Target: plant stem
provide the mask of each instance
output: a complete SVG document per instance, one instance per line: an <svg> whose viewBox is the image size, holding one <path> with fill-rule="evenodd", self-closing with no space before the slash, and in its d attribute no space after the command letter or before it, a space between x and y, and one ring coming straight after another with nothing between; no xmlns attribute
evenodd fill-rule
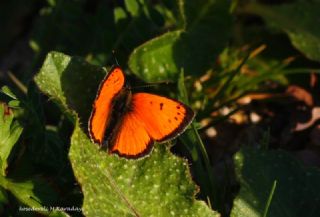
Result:
<svg viewBox="0 0 320 217"><path fill-rule="evenodd" d="M277 180L274 180L269 196L264 210L263 217L267 217L267 216L271 202L276 188L277 182Z"/></svg>

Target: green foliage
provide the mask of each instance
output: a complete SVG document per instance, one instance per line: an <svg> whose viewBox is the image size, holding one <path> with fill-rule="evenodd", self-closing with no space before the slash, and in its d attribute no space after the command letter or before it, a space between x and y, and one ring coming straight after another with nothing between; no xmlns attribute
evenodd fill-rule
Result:
<svg viewBox="0 0 320 217"><path fill-rule="evenodd" d="M18 179L16 178L10 178L7 171L10 160L10 156L12 156L14 152L14 146L21 136L23 129L23 125L16 119L19 115L19 110L23 110L20 106L21 102L13 92L7 87L3 85L1 92L5 94L12 99L8 104L15 104L15 108L11 108L4 104L0 104L0 162L1 166L0 183L0 213L4 212L3 206L10 202L7 192L10 192L19 202L23 206L31 207L41 214L53 216L67 216L67 214L61 211L53 210L53 211L48 208L44 207L44 205L51 205L58 200L58 196L47 183L37 177L27 178L20 174ZM13 212L19 213L18 209ZM25 216L20 213L19 215Z"/></svg>
<svg viewBox="0 0 320 217"><path fill-rule="evenodd" d="M216 188L217 184L211 172L212 170L210 163L209 157L204 145L197 130L195 120L191 125L190 130L181 135L181 140L187 149L190 153L193 161L194 162L195 172L199 178L198 182L199 182L202 187L202 195L204 191L207 194L201 196L206 197L210 204L214 204L215 209L223 210L222 207L220 198ZM183 69L180 73L178 83L179 98L183 103L189 104L188 94L185 86L184 73Z"/></svg>
<svg viewBox="0 0 320 217"><path fill-rule="evenodd" d="M159 33L159 29L163 27L164 22L161 22L163 16L168 16L165 14L160 14L147 3L140 3L144 1L133 0L125 1L125 6L115 4L115 10L110 6L110 2L104 1L92 3L94 5L91 9L90 3L83 0L77 1L72 1L57 0L42 9L40 14L40 18L36 24L32 36L32 47L36 53L38 58L36 58L35 64L39 65L47 53L52 50L57 50L77 55L85 56L88 61L95 64L102 65L114 60L110 52L121 50L117 55L119 62L125 65L127 57L134 47ZM163 10L162 13L169 11L162 5ZM170 22L165 25L173 25Z"/></svg>
<svg viewBox="0 0 320 217"><path fill-rule="evenodd" d="M302 167L284 151L253 150L245 147L238 151L238 144L225 147L211 147L214 139L206 137L207 130L226 120L238 111L250 112L250 105L238 103L247 94L265 93L270 95L283 92L297 73L307 81L310 72L319 74L320 50L319 15L320 0L282 0L271 4L266 1L210 0L195 1L179 0L151 1L147 0L101 1L78 0L74 1L54 0L25 2L20 0L0 2L2 33L0 37L0 84L8 82L2 75L7 73L12 82L1 89L0 102L0 216L82 216L217 216L228 216L231 209L231 216L318 216L319 170ZM195 120L178 140L167 144L156 144L150 156L135 160L130 160L106 153L88 139L87 124L98 85L107 72L107 68L116 63L116 58L132 82L134 92L136 83L169 81L167 85L160 85L147 90L179 99L192 107L197 114ZM45 206L55 206L64 207L83 207L83 213L41 210ZM233 172L224 161L230 153L235 154L234 161L238 184L227 175ZM18 212L20 206L40 208L36 213ZM267 138L262 145L266 150L270 142ZM174 145L172 152L180 154L183 158L172 155L170 148ZM24 52L26 43L33 51ZM301 86L312 86L299 79ZM31 80L42 64L40 72ZM311 92L317 93L316 84ZM235 191L239 183L241 192ZM219 165L218 172L213 162Z"/></svg>
<svg viewBox="0 0 320 217"><path fill-rule="evenodd" d="M99 83L105 75L106 71L102 68L87 64L81 58L68 56L57 52L50 52L47 56L39 73L36 75L35 80L39 88L61 107L64 113L66 113L70 120L74 120L72 113L68 108L75 110L83 123L86 123L89 118L95 94L93 94L97 89Z"/></svg>
<svg viewBox="0 0 320 217"><path fill-rule="evenodd" d="M318 184L320 180L320 173L319 169L311 168L306 168L300 165L294 158L284 151L277 151L255 150L251 148L244 148L235 155L234 160L236 167L236 173L241 185L240 191L238 195L235 199L231 215L233 217L244 217L263 216L272 187L275 181L277 182L271 201L267 216L279 217L282 216L319 216L320 213L318 208L320 204L319 195L320 189Z"/></svg>
<svg viewBox="0 0 320 217"><path fill-rule="evenodd" d="M257 14L264 18L267 22L276 27L286 32L290 39L293 45L302 52L309 58L316 61L320 61L320 32L318 26L320 25L320 21L318 20L319 14L320 0L310 1L297 0L292 3L283 4L274 6L268 6L260 4L252 3L245 6L244 10L247 12Z"/></svg>
<svg viewBox="0 0 320 217"><path fill-rule="evenodd" d="M129 61L129 65L133 72L146 81L159 81L169 79L173 79L177 77L178 69L172 57L173 55L173 48L175 44L179 39L182 31L178 30L178 31L169 32L150 41L135 49L132 54Z"/></svg>
<svg viewBox="0 0 320 217"><path fill-rule="evenodd" d="M5 3L1 3L0 12L1 16L0 23L2 34L1 33L0 48L0 55L3 55L6 50L14 43L14 40L20 33L24 28L23 26L19 25L21 21L22 20L31 13L33 9L36 5L37 0L32 0L27 3L29 4L25 4L25 1L21 0L14 0ZM15 28L11 27L15 26Z"/></svg>
<svg viewBox="0 0 320 217"><path fill-rule="evenodd" d="M102 76L102 70L88 64L77 58L72 58L57 52L49 53L43 66L35 79L40 89L61 105L67 113L72 115L75 119L75 128L71 140L71 145L69 155L75 174L81 186L84 194L83 211L86 216L148 216L152 215L165 216L181 213L187 216L216 216L217 214L209 209L203 202L195 201L196 186L192 181L188 169L187 162L172 155L164 145L156 145L150 156L139 160L128 160L124 158L120 158L116 155L110 155L99 149L98 145L91 143L84 130L88 116L77 116L91 103L96 91L90 91L89 86L96 86L100 83L94 78ZM78 85L71 87L74 83Z"/></svg>
<svg viewBox="0 0 320 217"><path fill-rule="evenodd" d="M0 104L0 155L1 175L5 177L7 166L8 166L9 156L13 148L13 147L18 140L21 134L23 129L19 123L15 120L14 119L14 115L12 111L7 108L6 108L4 104Z"/></svg>
<svg viewBox="0 0 320 217"><path fill-rule="evenodd" d="M200 74L207 70L227 42L231 24L231 17L228 11L229 4L225 1L217 0L197 1L193 2L180 0L179 3L179 8L183 25L182 29L166 33L136 48L131 55L129 61L129 65L132 71L141 78L147 81L152 81L168 79L175 80L178 76L180 69L183 68L186 74ZM208 26L219 26L219 28L212 28ZM157 75L152 77L152 74Z"/></svg>
<svg viewBox="0 0 320 217"><path fill-rule="evenodd" d="M8 200L6 192L1 186L0 189L0 213L2 213L4 208L4 205L8 203Z"/></svg>
<svg viewBox="0 0 320 217"><path fill-rule="evenodd" d="M5 189L11 193L23 204L38 210L39 213L46 215L51 215L55 214L61 216L67 216L67 214L63 212L57 211L51 212L47 209L44 208L43 204L51 204L58 199L53 197L57 197L50 187L42 181L34 179L35 180L29 180L21 182L16 182L6 178L0 175L0 185Z"/></svg>
<svg viewBox="0 0 320 217"><path fill-rule="evenodd" d="M130 12L131 16L137 16L139 13L139 4L137 0L129 1L131 0L126 0L125 3L125 5L128 11Z"/></svg>

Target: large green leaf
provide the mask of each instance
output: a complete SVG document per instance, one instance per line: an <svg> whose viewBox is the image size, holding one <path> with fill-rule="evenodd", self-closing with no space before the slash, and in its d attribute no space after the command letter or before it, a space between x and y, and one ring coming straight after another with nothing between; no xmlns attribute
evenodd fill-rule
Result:
<svg viewBox="0 0 320 217"><path fill-rule="evenodd" d="M14 113L10 110L5 111L5 106L4 104L0 104L0 165L1 173L0 175L5 176L6 174L6 169L8 165L8 159L11 152L15 143L17 142L21 134L23 129L17 121L18 120L14 120Z"/></svg>
<svg viewBox="0 0 320 217"><path fill-rule="evenodd" d="M209 67L214 64L217 56L222 50L228 39L231 26L231 17L228 11L229 5L229 1L220 0L190 1L178 0L184 25L184 29L181 29L166 33L145 43L134 50L129 59L129 65L132 71L141 78L147 81L153 81L177 78L181 67L185 69L186 74L197 74L201 73Z"/></svg>
<svg viewBox="0 0 320 217"><path fill-rule="evenodd" d="M71 109L76 110L83 124L86 123L89 118L92 106L92 103L95 97L93 93L97 90L99 82L101 81L106 72L102 69L98 67L84 63L82 59L75 57L72 58L57 52L52 52L47 55L40 72L35 78L35 80L39 88L53 100L57 101L62 110L66 112L71 119Z"/></svg>
<svg viewBox="0 0 320 217"><path fill-rule="evenodd" d="M177 66L173 59L174 46L180 38L182 31L176 31L170 32L151 40L134 50L130 58L129 63L130 68L141 78L147 81L160 81L164 79L174 79L178 70Z"/></svg>
<svg viewBox="0 0 320 217"><path fill-rule="evenodd" d="M187 161L172 155L169 151L167 146L157 144L150 156L137 160L130 160L106 153L89 140L86 131L82 130L86 125L88 112L90 112L95 93L93 87L97 88L99 82L98 78L102 78L102 70L89 65L77 58L70 57L60 53L53 52L48 54L47 58L35 80L41 90L59 103L75 120L75 128L71 140L71 145L69 155L76 177L81 185L84 196L83 207L83 213L87 216L171 216L175 215L182 216L218 216L218 214L207 207L204 202L195 200L194 196L197 191L197 187L191 180Z"/></svg>
<svg viewBox="0 0 320 217"><path fill-rule="evenodd" d="M244 8L246 12L254 13L261 16L269 23L281 29L287 33L293 45L302 52L309 58L313 60L320 61L320 30L319 28L320 24L319 15L320 1L316 0L310 1L298 0L293 3L270 6L254 3L249 4Z"/></svg>
<svg viewBox="0 0 320 217"><path fill-rule="evenodd" d="M240 182L241 189L238 195L235 199L233 208L231 214L232 217L255 217L262 216L265 211L268 199L274 182L276 181L277 183L270 205L267 216L278 217L288 216L293 217L307 216L306 217L320 216L320 209L319 211L320 201L319 197L320 191L320 173L319 169L309 168L305 168L298 163L294 158L284 151L270 151L256 150L247 148L240 151L235 155L235 159L236 173Z"/></svg>

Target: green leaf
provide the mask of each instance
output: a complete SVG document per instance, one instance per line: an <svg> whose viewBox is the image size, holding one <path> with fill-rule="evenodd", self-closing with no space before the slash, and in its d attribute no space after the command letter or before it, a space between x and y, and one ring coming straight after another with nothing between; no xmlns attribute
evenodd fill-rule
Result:
<svg viewBox="0 0 320 217"><path fill-rule="evenodd" d="M118 23L123 20L127 18L127 15L125 11L122 7L116 7L114 10L114 15L115 23Z"/></svg>
<svg viewBox="0 0 320 217"><path fill-rule="evenodd" d="M139 4L137 0L125 0L125 3L124 1L127 10L129 11L132 16L137 16L139 13Z"/></svg>
<svg viewBox="0 0 320 217"><path fill-rule="evenodd" d="M6 169L8 165L8 159L12 149L14 145L18 140L21 134L23 129L20 125L15 119L14 121L14 115L12 111L8 109L8 111L6 111L5 106L4 104L0 104L0 157L1 175L5 176L6 174Z"/></svg>
<svg viewBox="0 0 320 217"><path fill-rule="evenodd" d="M0 175L0 185L5 189L10 192L23 204L31 208L35 209L40 213L48 216L51 212L47 206L53 204L53 202L57 200L57 196L51 189L48 185L41 181L36 179L17 182L6 178ZM52 212L60 215L58 216L68 216L67 214L61 211Z"/></svg>
<svg viewBox="0 0 320 217"><path fill-rule="evenodd" d="M180 37L183 31L174 31L165 34L149 41L134 50L130 57L129 62L129 66L133 71L136 74L141 78L147 81L159 81L171 79L174 79L178 70L177 66L173 60L174 45L176 44Z"/></svg>
<svg viewBox="0 0 320 217"><path fill-rule="evenodd" d="M106 73L104 69L85 63L82 58L68 56L57 52L50 52L47 56L40 71L35 77L35 81L39 88L53 100L56 101L63 111L68 114L71 119L73 113L70 109L76 110L81 120L85 123L88 121L95 95L93 93L97 90L99 82L101 81Z"/></svg>
<svg viewBox="0 0 320 217"><path fill-rule="evenodd" d="M180 68L184 68L186 75L203 73L207 69L214 64L217 57L224 47L228 39L231 27L231 17L228 11L230 2L222 0L190 1L185 1L181 0L179 3L181 15L183 20L185 29L182 29L166 33L145 43L134 50L129 59L129 66L133 72L141 78L147 81L152 81L174 79L178 77Z"/></svg>
<svg viewBox="0 0 320 217"><path fill-rule="evenodd" d="M246 148L241 150L235 155L234 160L236 168L236 173L241 185L240 191L238 195L235 199L231 215L233 217L251 217L262 216L268 204L268 200L273 188L274 182L276 181L276 187L269 207L267 216L278 217L288 216L292 217L309 216L320 216L320 210L316 207L320 207L320 188L319 184L320 180L320 170L313 168L305 168L298 163L294 158L284 151L265 151Z"/></svg>
<svg viewBox="0 0 320 217"><path fill-rule="evenodd" d="M11 108L19 108L20 106L20 101L18 100L12 100L8 102L8 106Z"/></svg>
<svg viewBox="0 0 320 217"><path fill-rule="evenodd" d="M0 92L1 92L6 95L15 100L17 99L16 95L12 92L8 86L4 86L2 87Z"/></svg>
<svg viewBox="0 0 320 217"><path fill-rule="evenodd" d="M319 14L320 0L311 1L307 1L299 0L293 3L270 6L254 3L248 4L244 9L244 11L262 16L267 22L276 27L281 29L287 33L293 45L303 53L309 58L316 61L320 61L320 31L319 27L320 25Z"/></svg>
<svg viewBox="0 0 320 217"><path fill-rule="evenodd" d="M128 160L113 154L108 154L90 141L87 135L83 130L83 126L88 120L75 118L75 128L71 140L71 145L69 155L75 175L81 186L84 195L83 208L83 213L87 216L165 216L173 215L194 216L218 216L218 214L207 207L204 202L195 200L194 197L197 191L197 187L192 181L187 161L177 157L171 154L165 145L156 144L152 153L147 157L137 160ZM67 106L64 110L70 112L69 108L73 108L77 112L87 108L89 113L91 109L82 104L91 104L95 95L95 90L89 91L92 96L90 97L83 96L89 87L93 86L98 87L99 81L88 77L101 77L101 69L91 70L92 66L80 61L77 57L75 59L60 53L50 53L35 80L41 90L57 101L62 106ZM84 77L90 79L81 84L80 79ZM72 75L71 77L64 74L66 73ZM68 99L71 95L74 99ZM73 63L73 67L68 66ZM73 101L73 105L68 103ZM66 89L71 92L65 92Z"/></svg>
<svg viewBox="0 0 320 217"><path fill-rule="evenodd" d="M178 158L169 153L164 145L156 145L152 153L149 157L139 160L128 160L100 151L97 145L92 144L85 134L84 134L77 125L71 141L70 157L75 173L84 193L83 212L87 216L167 216L177 214L188 216L217 216L202 202L198 201L194 201L194 195L196 191L196 187L192 181L187 165L187 161Z"/></svg>

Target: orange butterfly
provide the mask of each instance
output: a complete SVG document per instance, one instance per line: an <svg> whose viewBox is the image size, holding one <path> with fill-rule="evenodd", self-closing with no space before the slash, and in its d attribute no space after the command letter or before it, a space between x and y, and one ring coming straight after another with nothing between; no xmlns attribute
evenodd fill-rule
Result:
<svg viewBox="0 0 320 217"><path fill-rule="evenodd" d="M107 144L110 153L116 153L120 156L131 158L136 158L141 157L149 153L152 149L154 142L164 142L173 139L184 131L194 118L194 113L191 108L180 102L169 98L147 93L132 93L126 80L124 72L119 66L114 66L100 84L96 98L94 102L88 126L90 136L93 142L103 145Z"/></svg>

